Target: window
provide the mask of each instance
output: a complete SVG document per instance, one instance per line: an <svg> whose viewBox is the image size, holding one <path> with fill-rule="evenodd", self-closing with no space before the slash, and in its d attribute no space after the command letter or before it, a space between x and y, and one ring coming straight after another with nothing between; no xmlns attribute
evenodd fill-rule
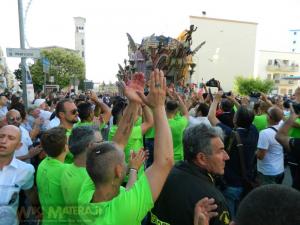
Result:
<svg viewBox="0 0 300 225"><path fill-rule="evenodd" d="M296 41L294 39L293 44L296 44Z"/></svg>
<svg viewBox="0 0 300 225"><path fill-rule="evenodd" d="M81 39L81 45L84 45L84 39Z"/></svg>
<svg viewBox="0 0 300 225"><path fill-rule="evenodd" d="M82 51L82 52L82 56L84 59L85 55L84 51Z"/></svg>
<svg viewBox="0 0 300 225"><path fill-rule="evenodd" d="M292 52L295 52L295 49L292 49Z"/></svg>
<svg viewBox="0 0 300 225"><path fill-rule="evenodd" d="M291 89L289 89L288 92L289 95L292 95L293 94L293 90Z"/></svg>
<svg viewBox="0 0 300 225"><path fill-rule="evenodd" d="M294 35L297 35L297 32L294 32Z"/></svg>
<svg viewBox="0 0 300 225"><path fill-rule="evenodd" d="M268 65L272 65L273 61L274 60L270 59L268 61Z"/></svg>

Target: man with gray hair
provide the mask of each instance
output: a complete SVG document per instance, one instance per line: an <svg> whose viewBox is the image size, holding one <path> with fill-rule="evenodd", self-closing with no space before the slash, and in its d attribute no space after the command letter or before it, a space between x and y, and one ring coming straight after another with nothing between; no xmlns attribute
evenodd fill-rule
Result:
<svg viewBox="0 0 300 225"><path fill-rule="evenodd" d="M154 207L151 211L151 216L149 224L170 224L174 225L193 224L194 212L194 208L197 202L204 197L213 198L218 206L217 210L218 216L211 219L211 224L217 225L222 225L229 224L230 218L225 199L222 194L215 186L214 175L224 175L225 161L230 159L224 148L223 139L223 134L220 128L216 127L210 127L204 124L189 127L185 131L183 141L184 146L185 160L180 162L174 166L169 175L165 185Z"/></svg>

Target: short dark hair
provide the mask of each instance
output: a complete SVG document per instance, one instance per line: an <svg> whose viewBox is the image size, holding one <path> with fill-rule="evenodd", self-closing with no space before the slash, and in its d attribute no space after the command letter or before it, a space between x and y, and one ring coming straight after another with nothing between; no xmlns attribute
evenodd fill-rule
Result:
<svg viewBox="0 0 300 225"><path fill-rule="evenodd" d="M95 184L95 185L108 183L114 175L114 167L115 163L120 163L122 159L118 155L118 150L116 146L113 142L104 142L98 145L97 145L90 150L87 155L86 168L89 175Z"/></svg>
<svg viewBox="0 0 300 225"><path fill-rule="evenodd" d="M60 155L64 150L67 142L66 129L62 127L54 127L54 128L44 131L41 137L41 144L44 151L51 157L56 157Z"/></svg>
<svg viewBox="0 0 300 225"><path fill-rule="evenodd" d="M300 207L300 193L296 190L290 187L282 185L274 184L269 185L265 185L257 188L248 194L243 200L239 206L236 216L234 220L237 225L296 225L300 224L300 215L299 211Z"/></svg>
<svg viewBox="0 0 300 225"><path fill-rule="evenodd" d="M112 109L113 123L115 125L117 124L119 115L123 112L127 105L127 103L124 99L118 98L118 100L116 100L114 104Z"/></svg>
<svg viewBox="0 0 300 225"><path fill-rule="evenodd" d="M178 102L174 100L168 100L166 103L166 111L171 112L175 111L179 106Z"/></svg>
<svg viewBox="0 0 300 225"><path fill-rule="evenodd" d="M221 109L225 112L232 112L234 104L229 100L227 99L222 99L221 103L220 104Z"/></svg>
<svg viewBox="0 0 300 225"><path fill-rule="evenodd" d="M211 155L212 153L211 139L219 137L219 138L223 139L223 134L222 130L218 127L212 127L205 124L200 124L198 125L192 126L186 129L184 133L183 141L185 158L187 161L191 161L195 159L198 153L201 152L207 155Z"/></svg>
<svg viewBox="0 0 300 225"><path fill-rule="evenodd" d="M82 102L80 103L79 103L77 107L79 116L81 121L84 121L88 119L93 110L92 108L92 104L88 102Z"/></svg>
<svg viewBox="0 0 300 225"><path fill-rule="evenodd" d="M237 111L235 116L236 118L236 125L239 127L248 129L251 125L254 119L254 115L253 111L249 109L245 106L240 106Z"/></svg>
<svg viewBox="0 0 300 225"><path fill-rule="evenodd" d="M204 117L208 115L209 110L209 106L208 105L204 103L200 103L197 108L196 111L196 113L201 112L202 116L204 116Z"/></svg>
<svg viewBox="0 0 300 225"><path fill-rule="evenodd" d="M67 102L72 103L73 103L73 101L69 99L63 99L61 100L57 103L55 113L58 118L60 118L59 115L60 112L65 112L64 104Z"/></svg>
<svg viewBox="0 0 300 225"><path fill-rule="evenodd" d="M91 126L81 126L73 129L72 128L72 132L69 138L69 149L70 151L74 156L75 157L80 154L86 151L86 149L90 143L94 140L95 134L94 128L93 130Z"/></svg>

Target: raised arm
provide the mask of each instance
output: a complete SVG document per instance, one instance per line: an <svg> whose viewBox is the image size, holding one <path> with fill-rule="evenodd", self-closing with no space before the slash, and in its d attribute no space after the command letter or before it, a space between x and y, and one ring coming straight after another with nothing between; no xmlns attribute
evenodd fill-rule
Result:
<svg viewBox="0 0 300 225"><path fill-rule="evenodd" d="M111 109L104 103L98 99L97 95L96 95L93 91L91 95L91 99L95 104L96 106L94 112L95 116L98 117L102 114L103 122L106 123L108 122L111 116Z"/></svg>
<svg viewBox="0 0 300 225"><path fill-rule="evenodd" d="M152 109L154 118L155 135L154 146L154 161L152 165L146 171L146 175L148 179L151 189L153 201L156 201L161 191L174 162L173 157L173 147L172 138L166 114L165 110L166 86L166 81L163 72L157 69L151 74L150 91L146 98L140 91L139 94L145 103Z"/></svg>
<svg viewBox="0 0 300 225"><path fill-rule="evenodd" d="M275 137L278 142L287 150L290 150L289 142L290 138L288 135L288 132L291 127L292 127L295 122L295 120L300 116L295 113L292 105L290 105L290 116L279 129Z"/></svg>
<svg viewBox="0 0 300 225"><path fill-rule="evenodd" d="M131 86L126 86L124 82L120 82L120 87L129 101L129 103L125 110L123 114L123 116L118 125L118 128L114 137L113 136L113 140L120 148L124 149L127 144L130 134L135 122L135 119L138 113L138 109L142 102L141 98L140 98L136 92L139 90L143 89L143 83L141 82L137 83L133 81ZM137 86L141 86L142 87L137 87Z"/></svg>
<svg viewBox="0 0 300 225"><path fill-rule="evenodd" d="M147 105L143 105L142 107L143 117L143 122L141 126L142 130L142 134L144 135L153 125L153 116L151 110Z"/></svg>
<svg viewBox="0 0 300 225"><path fill-rule="evenodd" d="M175 92L175 95L179 103L180 111L182 115L183 116L187 118L188 120L189 118L189 113L187 108L184 102L179 94Z"/></svg>
<svg viewBox="0 0 300 225"><path fill-rule="evenodd" d="M218 92L214 98L214 99L210 107L208 115L208 119L213 126L215 126L219 123L220 123L219 119L216 117L216 113L217 107L220 101L223 94L223 91L218 91Z"/></svg>

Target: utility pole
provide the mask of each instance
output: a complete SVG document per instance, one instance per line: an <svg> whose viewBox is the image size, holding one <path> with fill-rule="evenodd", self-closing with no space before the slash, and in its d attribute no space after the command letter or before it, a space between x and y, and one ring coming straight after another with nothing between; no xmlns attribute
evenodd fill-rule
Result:
<svg viewBox="0 0 300 225"><path fill-rule="evenodd" d="M20 45L21 49L25 49L25 44L24 29L23 10L23 4L22 0L18 0L18 4L19 20L19 25L20 41ZM22 57L21 60L22 81L23 99L24 104L26 109L28 109L27 95L27 91L26 66L26 57Z"/></svg>

